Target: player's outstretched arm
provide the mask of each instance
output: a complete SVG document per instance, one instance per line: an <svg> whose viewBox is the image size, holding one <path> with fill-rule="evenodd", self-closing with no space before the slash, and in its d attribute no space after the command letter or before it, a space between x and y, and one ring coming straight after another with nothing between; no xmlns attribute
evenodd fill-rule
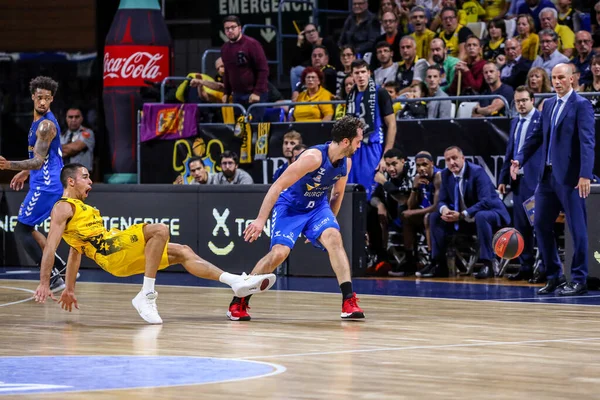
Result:
<svg viewBox="0 0 600 400"><path fill-rule="evenodd" d="M352 162L351 158L347 158L347 175L339 179L333 187L331 192L330 201L330 207L334 215L337 216L342 203L344 197L347 180L352 166Z"/></svg>
<svg viewBox="0 0 600 400"><path fill-rule="evenodd" d="M306 174L316 170L321 164L322 160L321 151L314 149L309 149L302 153L298 160L291 164L275 182L271 186L264 199L257 217L244 231L244 240L252 242L259 237L274 205L282 191L288 188L296 182Z"/></svg>
<svg viewBox="0 0 600 400"><path fill-rule="evenodd" d="M50 290L50 277L52 268L54 264L55 252L60 242L65 229L68 219L73 216L73 210L71 204L64 202L58 202L54 207L51 214L50 230L47 238L46 245L44 249L41 263L40 278L40 282L34 295L35 301L43 303L49 297L55 299Z"/></svg>
<svg viewBox="0 0 600 400"><path fill-rule="evenodd" d="M76 297L74 291L77 273L79 269L81 261L81 254L71 247L70 250L67 263L65 280L66 284L64 291L63 291L59 300L59 305L65 310L71 312L73 306L78 309L79 309Z"/></svg>
<svg viewBox="0 0 600 400"><path fill-rule="evenodd" d="M37 139L34 148L34 157L27 160L19 161L8 161L3 157L0 156L0 169L21 170L37 170L41 168L47 156L52 141L56 135L57 131L55 125L51 121L45 120L40 123L36 132Z"/></svg>

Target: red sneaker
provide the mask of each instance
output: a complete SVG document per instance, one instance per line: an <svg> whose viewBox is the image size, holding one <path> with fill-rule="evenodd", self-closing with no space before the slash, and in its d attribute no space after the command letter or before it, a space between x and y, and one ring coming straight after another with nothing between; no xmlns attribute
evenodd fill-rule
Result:
<svg viewBox="0 0 600 400"><path fill-rule="evenodd" d="M248 304L246 298L241 298L239 302L235 302L231 304L227 313L228 318L233 321L247 321L251 320L251 316L248 314L247 309L251 309Z"/></svg>
<svg viewBox="0 0 600 400"><path fill-rule="evenodd" d="M341 318L346 319L357 319L366 318L361 308L357 304L359 300L354 292L352 297L344 300L342 308Z"/></svg>

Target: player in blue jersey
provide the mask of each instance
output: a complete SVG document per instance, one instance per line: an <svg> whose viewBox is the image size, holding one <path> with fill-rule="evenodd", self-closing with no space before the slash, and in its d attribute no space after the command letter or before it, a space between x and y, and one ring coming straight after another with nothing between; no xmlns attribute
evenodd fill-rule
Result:
<svg viewBox="0 0 600 400"><path fill-rule="evenodd" d="M336 217L342 202L348 174L351 169L352 162L350 158L361 145L363 137L363 124L357 117L346 116L334 123L331 134L333 141L307 149L290 165L270 188L264 199L257 217L244 231L244 240L252 242L259 237L272 210L271 225L271 247L269 253L259 261L253 269L252 274L261 274L265 271L273 272L287 257L301 233L316 247L327 250L334 271L339 282L343 297L341 317L347 319L364 318L364 312L357 306L358 299L352 289L350 265L343 245L339 227ZM249 297L241 298L234 297L227 314L231 320L251 320L247 311ZM327 194L331 188L331 195L329 200Z"/></svg>
<svg viewBox="0 0 600 400"><path fill-rule="evenodd" d="M29 131L28 140L29 159L21 161L8 161L0 155L0 169L20 170L11 180L10 187L15 190L21 190L26 180L30 179L30 188L19 210L15 234L18 241L22 243L29 255L39 264L42 258L42 252L46 242L46 237L35 229L35 225L41 223L49 217L54 203L60 199L63 190L60 180L60 174L63 164L60 140L60 126L50 109L51 104L58 88L58 83L48 77L38 76L30 81L29 87L34 105L34 120ZM51 290L56 291L62 289L65 285L59 271L64 268L64 263L56 256L51 282Z"/></svg>

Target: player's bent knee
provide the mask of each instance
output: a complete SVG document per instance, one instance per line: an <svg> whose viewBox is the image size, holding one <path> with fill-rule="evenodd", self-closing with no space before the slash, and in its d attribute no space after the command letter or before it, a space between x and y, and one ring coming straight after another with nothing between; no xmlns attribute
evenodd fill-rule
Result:
<svg viewBox="0 0 600 400"><path fill-rule="evenodd" d="M340 231L336 229L332 228L328 228L322 233L321 237L321 241L326 249L331 249L341 247L343 247L342 237Z"/></svg>
<svg viewBox="0 0 600 400"><path fill-rule="evenodd" d="M288 256L290 252L290 248L286 246L277 244L272 247L271 252L276 259L281 262L283 262Z"/></svg>
<svg viewBox="0 0 600 400"><path fill-rule="evenodd" d="M34 226L27 225L17 221L17 223L14 231L16 235L22 235L24 234L29 235L33 232L34 228Z"/></svg>

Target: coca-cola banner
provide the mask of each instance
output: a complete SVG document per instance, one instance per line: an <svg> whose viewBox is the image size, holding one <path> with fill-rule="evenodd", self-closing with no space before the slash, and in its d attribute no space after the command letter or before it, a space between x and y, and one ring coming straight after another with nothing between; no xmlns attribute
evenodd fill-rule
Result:
<svg viewBox="0 0 600 400"><path fill-rule="evenodd" d="M140 140L143 142L154 139L170 140L174 140L191 137L197 135L197 128L196 117L198 109L195 104L162 104L146 103L143 107L142 117L140 129Z"/></svg>
<svg viewBox="0 0 600 400"><path fill-rule="evenodd" d="M145 86L144 80L159 82L169 75L169 57L170 51L168 46L150 46L144 45L140 46L136 45L131 46L117 45L105 46L104 61L104 74L103 78L105 87Z"/></svg>

